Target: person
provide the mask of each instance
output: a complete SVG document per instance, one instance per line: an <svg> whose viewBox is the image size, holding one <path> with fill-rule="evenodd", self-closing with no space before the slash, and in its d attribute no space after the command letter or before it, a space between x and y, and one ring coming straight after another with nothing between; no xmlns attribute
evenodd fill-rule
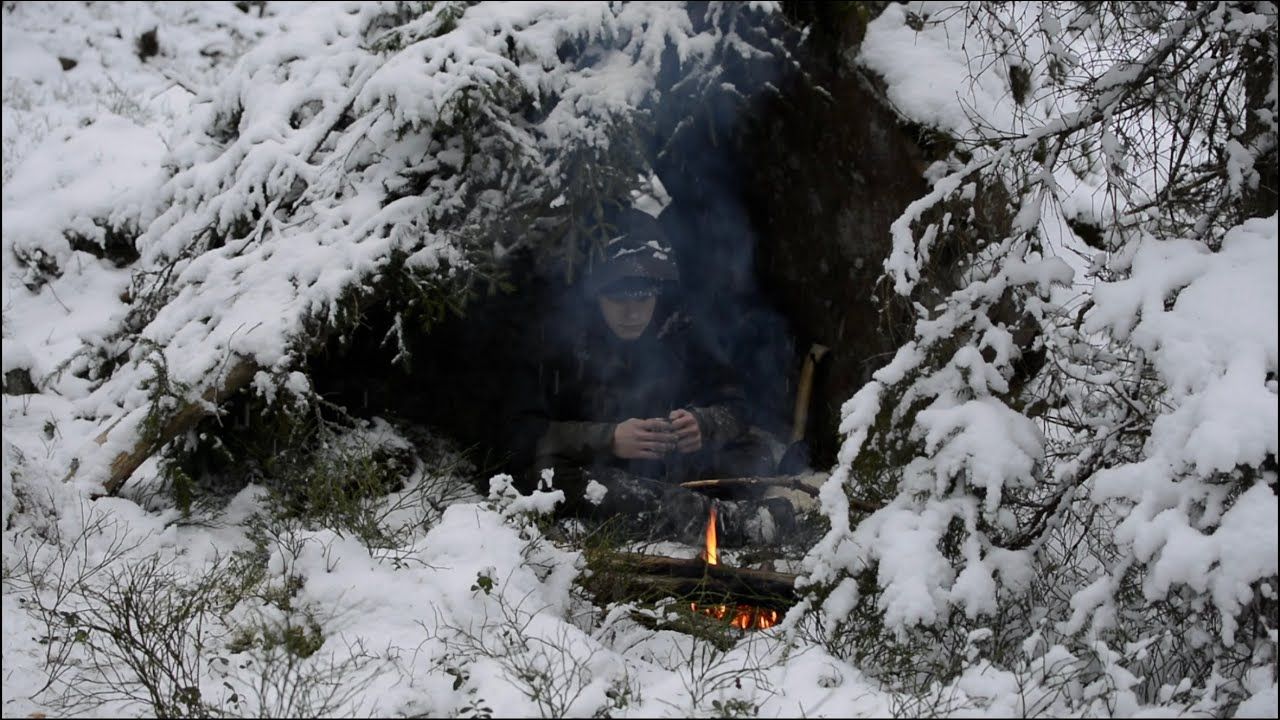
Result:
<svg viewBox="0 0 1280 720"><path fill-rule="evenodd" d="M730 365L713 351L673 300L680 278L671 247L657 219L631 207L614 218L602 261L592 266L581 284L583 312L554 318L529 351L524 380L516 389L509 421L514 474L527 491L536 486L544 469L554 470L554 486L566 491L565 513L598 520L616 519L629 537L651 539L673 538L700 545L712 500L705 495L680 487L681 482L711 475L734 476L768 474L774 460L750 432L745 394ZM738 498L718 502L722 541L726 546L780 541L794 525L794 509L783 499ZM587 492L593 480L605 491Z"/></svg>

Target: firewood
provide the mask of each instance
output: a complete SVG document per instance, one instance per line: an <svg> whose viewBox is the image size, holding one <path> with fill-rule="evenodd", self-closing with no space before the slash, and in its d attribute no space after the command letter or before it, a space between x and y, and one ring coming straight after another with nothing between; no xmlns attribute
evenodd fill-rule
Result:
<svg viewBox="0 0 1280 720"><path fill-rule="evenodd" d="M798 597L795 587L796 575L748 568L738 568L722 564L710 565L700 558L686 559L630 553L620 553L610 557L603 568L595 568L596 575L604 577L604 581L595 583L597 595L607 601L634 599L645 595L668 596L700 602L741 603L784 610L794 604Z"/></svg>
<svg viewBox="0 0 1280 720"><path fill-rule="evenodd" d="M734 587L713 577L692 578L637 574L618 578L604 595L597 594L597 600L608 602L631 600L655 600L668 597L707 606L719 604L737 605L741 604L784 612L798 601L793 595L781 595L740 587Z"/></svg>

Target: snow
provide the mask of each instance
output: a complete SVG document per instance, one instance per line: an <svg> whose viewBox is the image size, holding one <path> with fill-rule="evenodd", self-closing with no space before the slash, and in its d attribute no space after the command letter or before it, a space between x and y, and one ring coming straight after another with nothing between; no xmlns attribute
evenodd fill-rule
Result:
<svg viewBox="0 0 1280 720"><path fill-rule="evenodd" d="M1277 246L1276 218L1251 220L1229 232L1216 253L1192 239L1144 244L1133 257L1129 279L1099 286L1095 293L1096 311L1087 321L1092 328L1104 329L1145 349L1178 403L1155 420L1143 461L1100 472L1093 493L1100 501L1124 497L1136 505L1117 535L1132 542L1140 559L1156 558L1144 590L1152 599L1162 597L1178 582L1211 591L1215 603L1229 617L1249 595L1248 584L1277 573L1275 529L1279 522L1274 494L1261 483L1245 492L1224 515L1193 522L1186 512L1189 501L1221 503L1213 484L1200 480L1277 455L1278 414L1276 389L1266 381L1277 369ZM1224 618L1222 634L1228 645L1234 640L1234 622Z"/></svg>
<svg viewBox="0 0 1280 720"><path fill-rule="evenodd" d="M4 252L42 256L64 271L50 286L50 292L63 299L59 323L34 347L27 347L35 366L27 366L35 377L46 377L82 343L106 334L126 309L118 297L128 288L128 271L116 270L110 262L72 248L67 235L80 235L89 246L103 246L105 230L91 219L99 218L108 229L126 223L139 197L153 191L164 147L155 131L143 128L124 118L107 115L91 125L49 135L29 152L4 190ZM21 302L31 294L28 288L39 282L31 274L5 282L6 302Z"/></svg>
<svg viewBox="0 0 1280 720"><path fill-rule="evenodd" d="M1252 693L1251 697L1240 704L1233 716L1237 718L1268 718L1277 716L1280 704L1274 673L1251 673L1248 691Z"/></svg>
<svg viewBox="0 0 1280 720"><path fill-rule="evenodd" d="M976 343L940 353L960 325L954 308L992 303L1010 288L1026 288L1050 304L1087 290L1093 302L1083 329L1143 352L1170 392L1136 461L1098 472L1089 498L1117 514L1116 536L1145 568L1141 593L1154 602L1186 588L1207 594L1222 619L1220 640L1231 646L1239 630L1235 617L1261 580L1277 575L1275 474L1266 471L1235 498L1213 480L1277 456L1277 218L1246 221L1212 247L1208 238L1144 238L1107 260L1122 278L1096 281L1083 243L1061 227L1067 217L1098 218L1116 210L1117 199L1098 200L1096 167L1080 178L1059 170L1039 176L1044 200L1019 207L1020 226L1045 233L1047 249L1010 262L922 320L915 337L841 408L839 460L818 496L832 527L805 558L803 582L835 584L819 605L802 601L779 628L743 636L726 649L638 621L629 606L593 607L573 586L588 570L580 552L551 541L539 528L565 499L551 476L537 492L521 495L506 475L491 478L487 498L469 492L421 515L395 505L423 482L463 482L419 466L382 508L403 537L395 547L372 549L350 533L293 526L269 548L268 583L295 589L293 616L265 603L243 603L210 622L217 631L313 618L320 629L320 649L301 665L309 673L348 669L333 715L512 716L695 716L749 712L759 716L876 717L931 699L950 715L993 716L1094 712L1153 717L1197 712L1182 690L1141 706L1123 653L1093 639L1093 631L1114 620L1117 579L1102 568L1069 600L1070 616L1043 620L1063 633L1088 635L1090 653L1027 637L1024 667L1000 668L980 657L992 631L971 631L965 666L951 683L914 696L882 685L825 643L865 599L854 576L874 567L879 619L896 634L957 616L994 626L1005 594L1026 592L1041 578L1036 549L996 548L977 529L1003 526L1002 494L1035 488L1050 434L1002 401L1018 355L1011 328L992 323L974 329ZM3 396L0 514L4 523L4 715L153 715L149 705L120 698L62 714L45 692L43 626L15 570L24 558L66 562L72 575L110 557L113 537L131 546L112 567L171 561L181 581L195 580L221 556L253 546L246 520L268 510L265 489L251 484L220 510L189 518L146 495L161 483L154 458L137 471L125 496L90 501L105 463L137 438L147 412L148 357L159 357L193 396L221 381L233 358L253 360L253 389L270 403L294 402L312 391L294 343L308 321L338 318L340 299L368 287L397 251L411 268L458 267L466 258L439 229L450 216L495 203L461 182L437 184L384 205L385 179L406 168L464 168L464 151L416 130L459 121L459 93L478 90L562 97L536 129L502 115L494 124L526 147L529 167L558 168L560 144L605 142L599 123L631 113L652 90L668 42L684 64L716 58L718 38L693 32L689 17L671 3L481 3L443 33L445 2L400 31L405 42L384 63L368 51L367 23L380 10L368 3L271 3L262 18L227 3L7 3L3 29L3 373L26 369L40 392ZM890 5L871 25L857 62L884 78L889 97L914 121L967 133L980 118L996 132L1020 130L1062 108L1014 108L1007 91L1009 58L960 97L974 66L955 42L956 18L917 33L906 24L908 11L944 17L951 3ZM877 422L913 400L923 401L913 437L923 452L901 469L904 493L853 525L849 499L860 495L853 463L877 436ZM240 697L235 715L304 713L279 694L255 695L255 655L223 636L204 649L216 662L200 679L204 698ZM915 238L909 224L946 194L975 192L965 171L939 165L932 193L902 215L887 268L903 292L915 288L939 229ZM165 273L172 296L136 328L161 354L120 340L147 277ZM1236 717L1276 716L1276 678L1255 669ZM562 43L625 39L591 65L571 68L557 58ZM97 253L119 229L138 230L140 259L126 268ZM1061 671L1088 663L1101 679L1064 700ZM380 419L350 440L392 447L408 444ZM1231 187L1247 187L1250 148L1230 144ZM1047 41L1035 51L1066 55L1057 18L1036 15ZM143 62L133 39L159 27L160 55ZM967 531L955 566L939 549L956 524ZM361 117L336 141L326 133L349 104ZM652 177L642 206L655 213L671 200ZM1108 135L1102 151L1124 163L1122 143ZM297 187L303 194L293 215L280 202ZM80 592L108 588L99 573ZM587 499L599 504L605 489L592 485ZM817 637L800 631L823 615ZM205 229L228 235L212 247ZM231 141L218 135L235 118Z"/></svg>
<svg viewBox="0 0 1280 720"><path fill-rule="evenodd" d="M918 417L919 427L926 432L926 452L934 454L934 479L937 487L944 488L950 480L958 475L967 478L970 483L985 490L984 510L993 520L1005 484L1025 485L1033 482L1033 469L1043 458L1043 440L1034 423L1001 403L983 399L969 401L956 407L934 407L921 411Z"/></svg>
<svg viewBox="0 0 1280 720"><path fill-rule="evenodd" d="M918 32L907 25L907 12L922 12L922 7L894 4L869 24L867 38L859 51L859 60L885 78L890 100L907 111L916 120L961 133L972 127L974 115L1003 129L1011 124L1012 118L1006 106L1000 102L1003 90L983 82L971 90L967 81L972 70L964 51L943 33ZM966 112L965 103L972 106L972 114ZM909 57L911 62L902 62Z"/></svg>
<svg viewBox="0 0 1280 720"><path fill-rule="evenodd" d="M603 500L608 491L605 486L592 479L589 481L584 493L587 500L594 505L599 505Z"/></svg>

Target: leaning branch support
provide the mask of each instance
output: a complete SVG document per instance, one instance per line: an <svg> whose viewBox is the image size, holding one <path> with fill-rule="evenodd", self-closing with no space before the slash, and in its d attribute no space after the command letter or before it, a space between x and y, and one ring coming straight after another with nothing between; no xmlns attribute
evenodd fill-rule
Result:
<svg viewBox="0 0 1280 720"><path fill-rule="evenodd" d="M249 384L258 369L256 363L241 358L227 373L222 382L205 390L199 401L186 402L166 421L155 438L138 437L128 449L116 455L110 462L109 473L103 484L107 496L114 496L137 468L166 443L195 427L197 423L229 397ZM99 446L104 446L119 423L118 419L96 436L94 442ZM70 480L80 467L76 463L63 480Z"/></svg>

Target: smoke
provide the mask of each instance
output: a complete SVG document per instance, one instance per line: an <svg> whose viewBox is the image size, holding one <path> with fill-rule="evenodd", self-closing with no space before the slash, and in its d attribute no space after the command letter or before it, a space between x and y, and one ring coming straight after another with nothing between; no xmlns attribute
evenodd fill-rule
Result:
<svg viewBox="0 0 1280 720"><path fill-rule="evenodd" d="M695 5L689 10L695 29L714 23L724 48L714 65L682 64L673 49L664 56L656 103L643 109L649 133L643 134L642 165L628 170L641 180L639 189L617 200L657 217L674 251L681 282L662 297L654 320L655 328L676 311L692 320L689 329L700 349L728 369L747 396L748 423L773 434L778 441L772 451L777 461L791 418L790 378L795 364L795 344L788 322L760 291L756 263L759 234L752 223L744 197L753 151L742 142L761 97L781 86L788 60L779 49L786 26L781 19L743 4L725 4L720 11L708 14L706 6ZM597 302L581 290L583 272L573 272L573 282L565 284L563 269L543 268L527 288L528 307L538 313L529 340L516 354L572 349L602 325ZM555 389L572 378L547 377L542 367L537 381ZM589 226L596 218L579 218Z"/></svg>
<svg viewBox="0 0 1280 720"><path fill-rule="evenodd" d="M673 247L682 282L663 298L655 322L678 310L692 319L691 331L701 348L729 368L746 392L750 422L782 439L791 419L790 378L797 359L789 323L761 293L755 264L759 237L743 197L753 148L744 146L744 128L763 93L785 86L786 61L775 50L783 31L781 20L746 4L726 3L710 14L705 5L692 4L690 14L696 29L715 24L722 48L714 64L682 64L673 47L664 55L656 102L640 111L634 126L643 129L609 144L619 159L608 167L585 167L565 180L564 194L552 202L553 222L563 218L563 211L603 188L628 185L618 199L657 217ZM523 242L504 240L503 269L516 293L485 291L468 303L464 315L447 315L414 340L412 370L374 371L387 366L381 341L394 318L378 316L318 373L323 386L341 394L347 406L371 412L387 411L438 429L497 458L507 457L513 471L532 453L539 434L537 428L513 421L534 385L564 389L574 378L550 375L537 358L554 350L572 349L591 329L601 326L599 306L581 290L582 265L566 274L564 244L547 218L540 217L514 229ZM602 55L580 47L582 61ZM588 226L592 218L574 216ZM370 371L352 373L355 365Z"/></svg>
<svg viewBox="0 0 1280 720"><path fill-rule="evenodd" d="M764 96L786 86L782 79L792 69L783 53L788 29L779 17L738 7L732 14L694 19L719 24L722 31L762 51L746 55L726 53L718 67L671 72L671 87L655 111L657 128L672 128L669 136L659 138L653 169L672 199L659 218L673 243L682 272L680 303L695 320L694 325L706 347L737 372L748 392L753 423L775 434L783 432L790 421L789 376L795 355L794 340L788 323L761 292L757 277L756 257L760 238L747 210L745 184L752 175L753 149L743 141Z"/></svg>

